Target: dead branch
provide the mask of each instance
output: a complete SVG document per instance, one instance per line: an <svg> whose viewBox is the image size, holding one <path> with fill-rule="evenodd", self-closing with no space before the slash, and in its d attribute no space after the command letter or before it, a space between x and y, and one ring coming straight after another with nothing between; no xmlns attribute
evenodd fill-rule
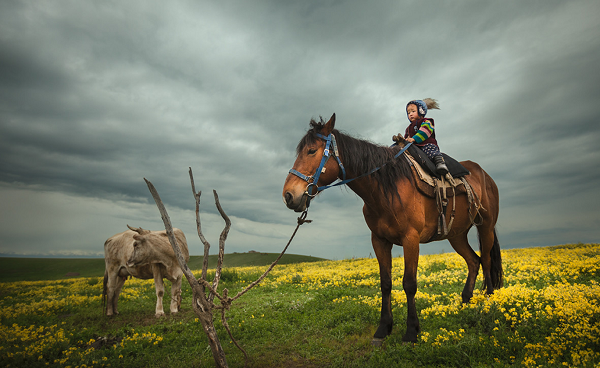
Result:
<svg viewBox="0 0 600 368"><path fill-rule="evenodd" d="M231 222L229 218L225 213L221 207L217 193L215 190L213 190L216 206L223 219L225 220L226 225L221 234L219 240L219 250L216 270L215 275L213 282L213 289L217 290L221 275L223 261L224 255L225 244L229 230L231 226ZM214 294L209 295L209 299L211 302L214 298Z"/></svg>
<svg viewBox="0 0 600 368"><path fill-rule="evenodd" d="M192 189L195 200L195 204L196 222L198 235L200 239L204 246L204 253L202 273L202 279L207 280L208 261L210 246L210 244L203 235L201 228L201 223L199 213L200 199L201 195L201 191L196 192L195 187L193 175L191 167L189 169L189 173L191 184Z"/></svg>
<svg viewBox="0 0 600 368"><path fill-rule="evenodd" d="M298 223L291 237L283 250L278 257L261 276L232 298L228 297L228 290L224 288L222 296L217 292L223 264L225 244L231 225L231 221L222 208L216 191L213 190L216 206L225 222L225 226L219 238L219 252L216 270L212 285L207 280L208 260L210 244L202 234L199 210L201 191L196 192L191 167L189 171L192 189L196 204L196 221L199 238L204 245L204 258L202 272L200 279L196 279L187 265L177 243L168 214L155 188L151 182L144 178L160 212L168 237L180 266L192 289L193 295L193 310L198 315L208 339L217 367L227 367L225 355L215 330L213 322L213 309L221 309L221 321L232 341L245 356L245 365L248 365L248 356L244 349L235 340L225 317L225 310L229 310L232 303L262 281L275 266L285 253L296 234L300 225L311 222L310 220L306 220L306 211L298 219ZM215 305L213 301L216 296L220 302L220 306ZM208 295L206 295L206 289L210 290Z"/></svg>
<svg viewBox="0 0 600 368"><path fill-rule="evenodd" d="M177 258L178 262L192 289L194 298L193 307L201 322L208 339L217 368L228 367L225 356L213 323L213 316L212 311L214 304L207 299L203 289L190 270L180 250L174 235L170 219L159 195L152 183L144 178L160 212L170 242Z"/></svg>

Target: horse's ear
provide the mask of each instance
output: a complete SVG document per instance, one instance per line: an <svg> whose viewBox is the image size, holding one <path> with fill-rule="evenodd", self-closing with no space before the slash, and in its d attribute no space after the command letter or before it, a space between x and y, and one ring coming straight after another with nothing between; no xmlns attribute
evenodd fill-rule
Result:
<svg viewBox="0 0 600 368"><path fill-rule="evenodd" d="M333 130L335 125L336 116L335 113L334 113L329 120L325 125L323 131L322 135L323 134L326 136L330 134Z"/></svg>

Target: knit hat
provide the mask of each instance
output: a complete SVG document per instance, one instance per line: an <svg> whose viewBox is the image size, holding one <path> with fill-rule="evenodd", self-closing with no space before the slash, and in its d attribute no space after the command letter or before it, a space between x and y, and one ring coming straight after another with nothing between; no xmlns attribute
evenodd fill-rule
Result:
<svg viewBox="0 0 600 368"><path fill-rule="evenodd" d="M420 117L424 117L426 115L427 111L427 107L426 103L422 100L411 100L406 106L407 109L408 107L408 106L412 104L417 106L417 110Z"/></svg>
<svg viewBox="0 0 600 368"><path fill-rule="evenodd" d="M424 117L427 113L428 109L439 109L439 105L435 99L427 98L423 100L413 100L409 102L406 106L407 109L409 107L408 106L412 104L417 106L417 110L420 117Z"/></svg>

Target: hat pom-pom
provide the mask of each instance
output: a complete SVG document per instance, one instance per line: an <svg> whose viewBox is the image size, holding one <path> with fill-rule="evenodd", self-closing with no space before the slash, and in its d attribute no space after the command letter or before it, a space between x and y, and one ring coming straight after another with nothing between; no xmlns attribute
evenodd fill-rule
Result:
<svg viewBox="0 0 600 368"><path fill-rule="evenodd" d="M438 104L437 101L437 100L430 98L426 98L422 100L426 105L428 110L431 109L440 109Z"/></svg>

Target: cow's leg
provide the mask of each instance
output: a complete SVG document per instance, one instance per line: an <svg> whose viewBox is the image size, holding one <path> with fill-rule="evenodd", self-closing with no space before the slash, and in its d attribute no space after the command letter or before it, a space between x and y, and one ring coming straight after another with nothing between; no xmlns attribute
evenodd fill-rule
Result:
<svg viewBox="0 0 600 368"><path fill-rule="evenodd" d="M117 309L117 303L121 292L125 282L129 276L132 276L130 274L125 267L123 267L119 269L119 270L116 278L114 296L114 300L113 309L115 314L118 314Z"/></svg>
<svg viewBox="0 0 600 368"><path fill-rule="evenodd" d="M116 307L116 300L115 295L116 287L118 276L115 272L107 272L106 281L106 315L111 316L118 313Z"/></svg>
<svg viewBox="0 0 600 368"><path fill-rule="evenodd" d="M392 281L391 277L392 261L391 249L393 245L388 241L372 234L371 238L373 247L379 264L380 272L380 279L382 296L381 309L381 314L379 326L374 335L373 344L377 345L381 345L381 340L391 333L393 325L393 319L391 305L391 299Z"/></svg>
<svg viewBox="0 0 600 368"><path fill-rule="evenodd" d="M171 281L171 297L170 310L171 314L179 312L179 308L181 303L181 292L182 278L181 274L176 278Z"/></svg>
<svg viewBox="0 0 600 368"><path fill-rule="evenodd" d="M161 272L160 271L160 266L156 264L152 264L152 269L154 278L157 300L155 314L157 318L165 315L164 312L163 307L164 285Z"/></svg>
<svg viewBox="0 0 600 368"><path fill-rule="evenodd" d="M115 315L119 314L117 307L119 296L125 281L126 277L122 277L118 272L114 273L109 273L107 287L107 315L109 316L114 314Z"/></svg>

